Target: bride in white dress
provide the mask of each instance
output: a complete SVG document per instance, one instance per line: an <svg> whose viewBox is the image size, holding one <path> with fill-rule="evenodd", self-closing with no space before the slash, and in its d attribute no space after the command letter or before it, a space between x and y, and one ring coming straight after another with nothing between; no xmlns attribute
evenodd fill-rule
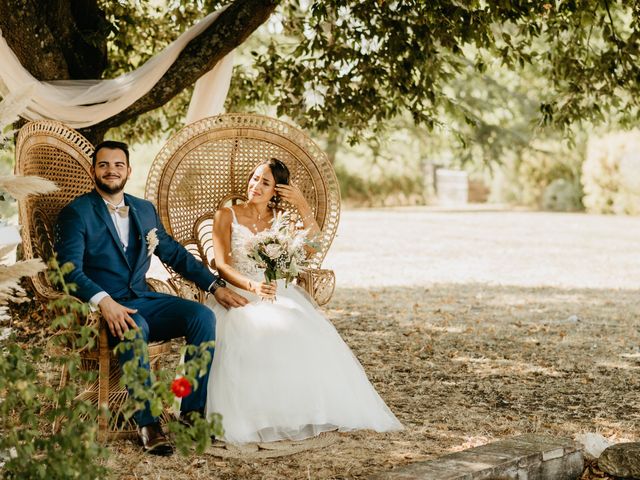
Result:
<svg viewBox="0 0 640 480"><path fill-rule="evenodd" d="M212 298L208 304L214 311L217 319L215 352L209 379L206 412L221 413L225 441L233 443L262 442L282 440L302 440L330 430L349 431L359 429L370 429L380 432L398 430L403 427L369 382L361 365L333 326L314 305L305 292L298 287L280 280L271 284L265 283L263 272L245 255L243 246L249 237L269 227L274 215L273 202L283 199L295 205L310 236L320 231L299 188L289 184L289 171L280 160L272 159L256 167L248 182L248 203L217 211L214 224L214 248L216 267L229 286L246 297L251 302L243 307L226 310Z"/></svg>

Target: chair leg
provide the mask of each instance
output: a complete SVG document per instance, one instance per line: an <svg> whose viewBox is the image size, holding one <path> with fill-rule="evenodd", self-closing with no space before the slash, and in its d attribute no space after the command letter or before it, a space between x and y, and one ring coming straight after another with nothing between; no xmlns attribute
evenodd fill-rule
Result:
<svg viewBox="0 0 640 480"><path fill-rule="evenodd" d="M109 348L106 327L102 324L100 328L99 349L98 376L98 406L99 410L98 423L98 441L106 441L108 436L109 397L110 369L111 353Z"/></svg>

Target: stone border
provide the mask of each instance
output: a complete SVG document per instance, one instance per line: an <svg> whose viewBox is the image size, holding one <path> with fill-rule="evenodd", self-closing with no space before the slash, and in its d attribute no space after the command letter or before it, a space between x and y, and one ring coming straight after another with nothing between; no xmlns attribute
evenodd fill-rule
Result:
<svg viewBox="0 0 640 480"><path fill-rule="evenodd" d="M473 480L506 479L529 480L575 480L581 475L584 465L582 446L570 439L553 437L548 435L526 434L490 443L485 445L443 456L429 461L418 462L386 472L380 472L370 477L371 480Z"/></svg>

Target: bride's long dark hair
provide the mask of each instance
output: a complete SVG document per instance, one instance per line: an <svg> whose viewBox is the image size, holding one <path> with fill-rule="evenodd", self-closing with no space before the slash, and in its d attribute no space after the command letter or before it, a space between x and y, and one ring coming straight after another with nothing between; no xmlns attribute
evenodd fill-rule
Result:
<svg viewBox="0 0 640 480"><path fill-rule="evenodd" d="M264 165L268 165L274 178L275 184L289 184L290 180L290 172L286 165L280 160L274 157L271 158L260 163L253 169L248 179L247 184L248 184L258 167ZM281 200L280 196L276 194L270 199L270 208L277 208Z"/></svg>

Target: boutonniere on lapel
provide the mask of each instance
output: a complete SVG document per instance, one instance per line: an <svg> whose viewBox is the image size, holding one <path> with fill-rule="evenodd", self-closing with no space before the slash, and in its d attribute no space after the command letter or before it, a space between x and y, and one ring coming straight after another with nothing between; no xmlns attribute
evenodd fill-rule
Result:
<svg viewBox="0 0 640 480"><path fill-rule="evenodd" d="M158 246L159 242L157 235L157 228L152 228L154 229L149 230L147 234L146 233L147 249L147 255L148 257L152 255L156 247Z"/></svg>

